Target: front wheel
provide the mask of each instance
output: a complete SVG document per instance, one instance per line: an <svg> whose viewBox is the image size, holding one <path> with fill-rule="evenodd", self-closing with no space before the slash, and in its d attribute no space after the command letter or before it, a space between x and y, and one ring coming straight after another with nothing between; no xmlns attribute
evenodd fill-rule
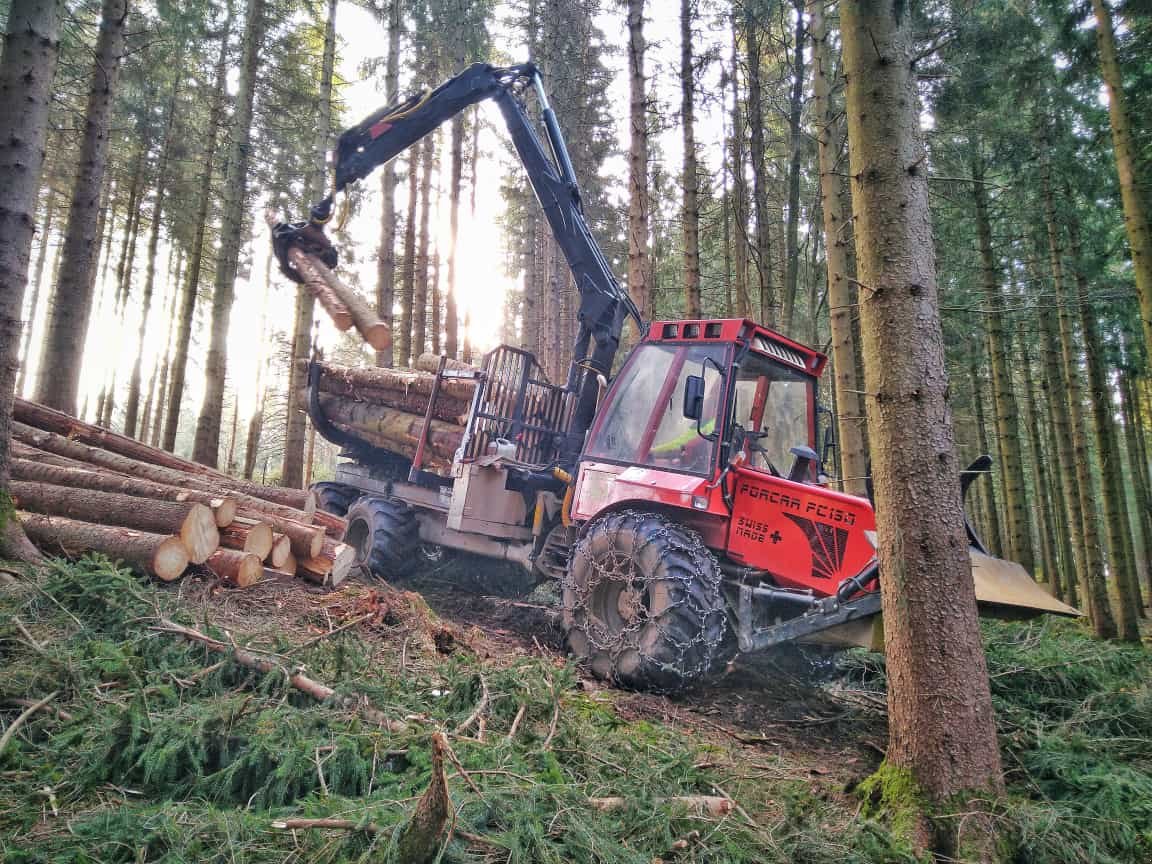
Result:
<svg viewBox="0 0 1152 864"><path fill-rule="evenodd" d="M634 689L677 690L706 676L731 658L732 648L718 562L696 533L657 514L629 511L609 514L595 521L573 550L563 582L563 620L572 652L587 661L594 676Z"/></svg>
<svg viewBox="0 0 1152 864"><path fill-rule="evenodd" d="M401 502L371 495L362 497L346 512L347 526L344 542L354 547L356 565L366 568L376 577L389 581L413 575L420 565L417 553L419 548L419 528L414 512Z"/></svg>

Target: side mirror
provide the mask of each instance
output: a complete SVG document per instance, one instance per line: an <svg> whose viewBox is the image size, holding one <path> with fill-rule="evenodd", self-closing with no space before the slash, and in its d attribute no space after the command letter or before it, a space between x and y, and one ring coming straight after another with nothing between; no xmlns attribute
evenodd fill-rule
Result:
<svg viewBox="0 0 1152 864"><path fill-rule="evenodd" d="M683 408L683 416L688 419L699 421L702 417L705 392L705 378L701 375L688 375L685 380Z"/></svg>

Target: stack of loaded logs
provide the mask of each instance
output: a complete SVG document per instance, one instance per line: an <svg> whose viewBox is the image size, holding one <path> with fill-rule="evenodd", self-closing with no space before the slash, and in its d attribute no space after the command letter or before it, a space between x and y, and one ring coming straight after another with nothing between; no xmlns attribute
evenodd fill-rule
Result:
<svg viewBox="0 0 1152 864"><path fill-rule="evenodd" d="M338 428L374 445L411 459L415 457L441 357L425 353L416 360L415 369L359 368L327 363L319 363L318 400L324 416ZM449 467L461 443L475 389L475 381L465 378L441 377L425 446L423 468L442 472ZM444 368L450 372L475 372L475 366L448 359ZM307 361L300 361L300 380L305 380ZM307 393L300 393L300 404L307 404Z"/></svg>
<svg viewBox="0 0 1152 864"><path fill-rule="evenodd" d="M355 558L354 549L342 543L345 521L316 509L303 491L247 482L33 402L17 399L14 407L11 496L27 535L46 552L76 555L94 551L125 562L163 581L181 578L191 565L205 567L230 586L246 587L269 575L296 575L321 585L336 586L348 576Z"/></svg>

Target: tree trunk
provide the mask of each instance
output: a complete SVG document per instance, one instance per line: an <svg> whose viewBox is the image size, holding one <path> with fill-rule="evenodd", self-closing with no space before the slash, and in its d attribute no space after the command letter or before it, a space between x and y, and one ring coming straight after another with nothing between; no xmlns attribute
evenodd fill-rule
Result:
<svg viewBox="0 0 1152 864"><path fill-rule="evenodd" d="M974 151L971 167L973 177L972 190L981 266L983 295L989 313L985 318L991 368L992 400L1002 463L1000 467L1004 481L1008 547L1012 557L1030 573L1036 571L1024 473L1018 416L1019 410L1011 384L1009 338L1004 329L1001 272L993 245L987 188L983 181L984 166Z"/></svg>
<svg viewBox="0 0 1152 864"><path fill-rule="evenodd" d="M986 538L991 551L998 556L1004 556L1006 547L1000 514L994 492L994 476L978 479L979 493L986 496L988 505L986 512L988 533ZM973 404L980 452L991 455L991 450L983 401L986 391L980 371L977 355L973 353L970 358L969 371Z"/></svg>
<svg viewBox="0 0 1152 864"><path fill-rule="evenodd" d="M197 211L194 223L195 230L189 256L180 309L175 351L171 361L171 380L162 443L164 450L174 451L181 411L189 348L205 247L205 240L212 203L212 180L218 137L227 98L228 45L234 20L233 1L226 0L227 10L214 72L213 93L203 160L203 169L197 195Z"/></svg>
<svg viewBox="0 0 1152 864"><path fill-rule="evenodd" d="M788 178L788 210L786 222L784 305L782 319L783 333L792 334L798 290L798 280L800 256L798 238L800 215L800 190L801 156L803 141L801 122L803 103L805 67L804 62L804 44L805 38L804 13L805 3L801 0L794 0L794 9L796 17L792 58L792 89L789 107L789 148L790 158Z"/></svg>
<svg viewBox="0 0 1152 864"><path fill-rule="evenodd" d="M1078 312L1085 353L1091 418L1096 441L1103 485L1102 508L1109 555L1110 572L1114 581L1118 632L1120 640L1139 644L1141 640L1138 620L1141 607L1140 591L1134 563L1129 554L1128 538L1131 531L1122 463L1113 414L1114 395L1108 380L1108 372L1098 329L1098 323L1088 304L1088 284L1083 272L1083 254L1078 220L1073 211L1068 224L1072 269L1076 287L1074 302Z"/></svg>
<svg viewBox="0 0 1152 864"><path fill-rule="evenodd" d="M211 335L205 365L205 396L198 420L193 450L193 460L215 468L219 462L220 433L227 362L227 340L240 248L243 242L247 197L247 181L254 99L263 33L264 0L248 0L235 110L229 137L229 148L224 189L219 247L217 251L212 311Z"/></svg>
<svg viewBox="0 0 1152 864"><path fill-rule="evenodd" d="M643 30L644 16L644 0L627 0L628 58L630 113L628 236L628 290L644 321L651 316L651 300L648 276L649 189L648 184L648 142L645 62L646 44Z"/></svg>
<svg viewBox="0 0 1152 864"><path fill-rule="evenodd" d="M165 200L169 159L181 76L179 72L173 84L167 108L166 126L157 168L157 177L147 253L146 273L141 304L141 316L137 336L135 358L125 405L125 434L132 437L147 438L147 428L142 428L137 435L137 424L141 390L142 366L145 336L148 328L156 275L156 266ZM182 57L176 64L178 68L182 65Z"/></svg>
<svg viewBox="0 0 1152 864"><path fill-rule="evenodd" d="M465 127L463 114L457 114L451 121L449 194L450 200L450 230L447 268L447 283L444 310L444 353L450 358L458 357L459 329L457 299L459 215L463 165L463 143ZM458 65L463 66L464 56L458 56ZM439 328L434 326L434 333L438 334ZM474 116L474 122L479 122L479 118Z"/></svg>
<svg viewBox="0 0 1152 864"><path fill-rule="evenodd" d="M49 188L47 197L43 222L36 230L40 233L40 242L33 274L28 281L31 286L31 293L28 305L28 314L23 326L22 347L19 355L20 361L19 371L15 386L16 396L23 393L31 352L31 338L39 301L40 290L57 200L57 194L54 188ZM41 154L43 151L43 141L41 141ZM56 0L48 0L49 4Z"/></svg>
<svg viewBox="0 0 1152 864"><path fill-rule="evenodd" d="M1118 633L1108 598L1099 522L1096 510L1096 497L1090 461L1091 457L1085 423L1079 358L1074 339L1071 299L1063 273L1063 247L1051 181L1051 169L1046 140L1041 140L1041 187L1044 215L1048 238L1054 293L1058 307L1059 346L1068 408L1068 424L1072 450L1070 457L1075 473L1075 491L1080 499L1086 582L1082 586L1096 634L1101 638L1114 638Z"/></svg>
<svg viewBox="0 0 1152 864"><path fill-rule="evenodd" d="M170 274L170 290L165 313L168 324L167 335L163 352L160 375L149 439L149 443L156 448L160 447L162 430L164 425L164 411L167 401L176 328L176 300L182 280L183 262L183 248L179 247L177 254L177 260L174 272Z"/></svg>
<svg viewBox="0 0 1152 864"><path fill-rule="evenodd" d="M861 317L868 419L875 485L878 556L885 586L882 593L888 675L889 739L886 761L894 795L908 808L907 784L896 779L900 774L927 797L933 809L965 808L960 799L1002 789L1001 765L964 526L939 314L924 146L919 133L919 106L913 62L912 17L900 0L848 1L840 5L858 273L862 294ZM955 851L956 820L939 819L931 846L950 855ZM992 826L975 818L965 826L965 836L987 834L986 850L993 848ZM927 813L921 813L920 827L926 827Z"/></svg>
<svg viewBox="0 0 1152 864"><path fill-rule="evenodd" d="M217 526L221 528L231 524L236 515L237 505L234 499L203 491L180 488L103 470L75 462L75 467L49 464L29 458L12 459L12 478L19 480L94 491L108 492L161 501L201 503L213 512Z"/></svg>
<svg viewBox="0 0 1152 864"><path fill-rule="evenodd" d="M737 48L737 25L734 17L732 27L732 45L730 78L732 87L732 148L731 169L733 178L731 215L733 224L735 313L737 317L752 317L753 313L748 283L748 262L749 254L748 231L748 202L747 183L745 174L744 123L739 83L739 56Z"/></svg>
<svg viewBox="0 0 1152 864"><path fill-rule="evenodd" d="M414 358L427 350L427 328L430 264L429 260L431 184L435 154L433 135L426 135L422 147L422 171L419 190L419 244L415 260L416 267L412 306L411 354Z"/></svg>
<svg viewBox="0 0 1152 864"><path fill-rule="evenodd" d="M309 207L324 196L326 174L325 163L330 134L332 82L334 65L336 0L328 0L328 12L324 33L320 86L317 98L316 114L317 120L313 145L312 168L304 192L304 206ZM300 488L304 481L304 449L308 423L306 416L296 402L297 385L294 361L289 370L289 384L287 396L286 425L281 485L291 488ZM296 305L292 347L292 361L306 359L310 351L310 342L315 310L315 296L302 284L296 287Z"/></svg>
<svg viewBox="0 0 1152 864"><path fill-rule="evenodd" d="M1152 234L1146 202L1137 177L1137 150L1132 134L1130 117L1123 86L1123 75L1117 55L1112 14L1105 0L1091 0L1096 22L1096 33L1102 76L1109 94L1109 114L1127 236L1132 258L1133 274L1140 306L1140 314L1145 342L1152 357Z"/></svg>
<svg viewBox="0 0 1152 864"><path fill-rule="evenodd" d="M115 560L120 560L147 574L165 581L171 581L181 576L190 561L181 539L177 537L141 532L126 528L94 524L53 516L20 513L20 520L26 532L37 544L59 550L64 554L74 556L88 552L102 553Z"/></svg>
<svg viewBox="0 0 1152 864"><path fill-rule="evenodd" d="M397 226L395 196L397 181L394 161L382 167L381 183L382 201L381 234L377 272L377 309L381 319L391 330L395 330L393 311L395 295ZM399 58L402 23L400 0L389 0L387 9L388 47L385 76L385 104L393 104L397 101L399 88ZM393 344L389 345L377 351L377 366L392 367L395 361Z"/></svg>
<svg viewBox="0 0 1152 864"><path fill-rule="evenodd" d="M831 92L834 75L824 14L824 0L816 0L812 8L813 80L814 110L826 255L829 315L842 485L843 491L856 495L866 495L867 455L864 439L864 415L857 372L855 337L852 321L855 307L853 292L849 278L848 243L837 166L842 139L839 113L832 104Z"/></svg>
<svg viewBox="0 0 1152 864"><path fill-rule="evenodd" d="M768 210L767 171L765 152L763 104L763 88L761 70L761 42L763 35L760 22L754 9L745 4L743 14L746 63L748 71L748 123L750 135L750 158L753 176L753 201L756 219L756 230L754 262L757 270L759 287L759 320L771 328L777 326L778 299L775 294L770 226Z"/></svg>
<svg viewBox="0 0 1152 864"><path fill-rule="evenodd" d="M1135 559L1143 568L1145 583L1145 598L1152 607L1152 497L1149 493L1147 471L1140 452L1139 417L1132 369L1125 369L1121 375L1122 403L1124 422L1124 433L1129 469L1133 478L1134 503L1140 555Z"/></svg>
<svg viewBox="0 0 1152 864"><path fill-rule="evenodd" d="M689 319L701 318L701 282L699 238L698 170L694 124L694 99L695 77L692 49L693 0L681 0L680 15L680 70L682 135L684 152L683 157L682 188L683 193L682 214L684 284L684 316Z"/></svg>
<svg viewBox="0 0 1152 864"><path fill-rule="evenodd" d="M109 127L125 44L125 25L128 12L126 0L103 0L100 28L85 117L85 126L62 251L56 296L45 331L44 355L50 362L41 368L37 391L38 401L72 413L76 411L83 352L92 305L93 283L92 277L98 251L96 231L109 135Z"/></svg>
<svg viewBox="0 0 1152 864"><path fill-rule="evenodd" d="M19 364L18 353L21 340L23 302L35 225L36 200L44 158L50 101L59 51L59 32L61 5L53 0L15 0L10 7L0 67L0 115L5 118L4 146L0 147L0 257L0 556L35 561L37 554L12 520L8 492L12 403Z"/></svg>
<svg viewBox="0 0 1152 864"><path fill-rule="evenodd" d="M86 522L130 528L135 530L166 535L179 535L191 563L203 563L219 546L219 532L214 514L207 506L193 502L180 502L143 499L128 495L49 485L40 482L12 481L10 491L16 506L24 510L50 516L59 516Z"/></svg>
<svg viewBox="0 0 1152 864"><path fill-rule="evenodd" d="M416 225L419 194L419 172L421 148L414 145L409 149L408 168L408 197L403 250L403 266L401 276L400 306L401 322L395 341L396 363L404 367L409 366L413 355L421 352L413 352L413 334L416 264L415 260L416 244Z"/></svg>

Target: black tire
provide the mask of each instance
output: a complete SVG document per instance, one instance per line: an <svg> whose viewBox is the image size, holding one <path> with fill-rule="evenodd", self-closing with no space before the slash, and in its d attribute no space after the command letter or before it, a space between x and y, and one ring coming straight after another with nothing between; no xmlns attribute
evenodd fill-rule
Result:
<svg viewBox="0 0 1152 864"><path fill-rule="evenodd" d="M595 521L574 548L563 583L563 621L571 651L586 662L595 676L626 688L665 691L679 690L720 668L734 654L718 563L696 533L657 514L627 511L607 515Z"/></svg>
<svg viewBox="0 0 1152 864"><path fill-rule="evenodd" d="M375 496L362 496L346 513L348 526L344 541L356 550L356 565L367 569L373 576L389 581L412 576L419 567L419 533L415 514L403 503Z"/></svg>
<svg viewBox="0 0 1152 864"><path fill-rule="evenodd" d="M309 486L309 491L315 495L317 506L320 510L337 516L344 517L352 505L364 494L356 487L334 482L319 482Z"/></svg>

